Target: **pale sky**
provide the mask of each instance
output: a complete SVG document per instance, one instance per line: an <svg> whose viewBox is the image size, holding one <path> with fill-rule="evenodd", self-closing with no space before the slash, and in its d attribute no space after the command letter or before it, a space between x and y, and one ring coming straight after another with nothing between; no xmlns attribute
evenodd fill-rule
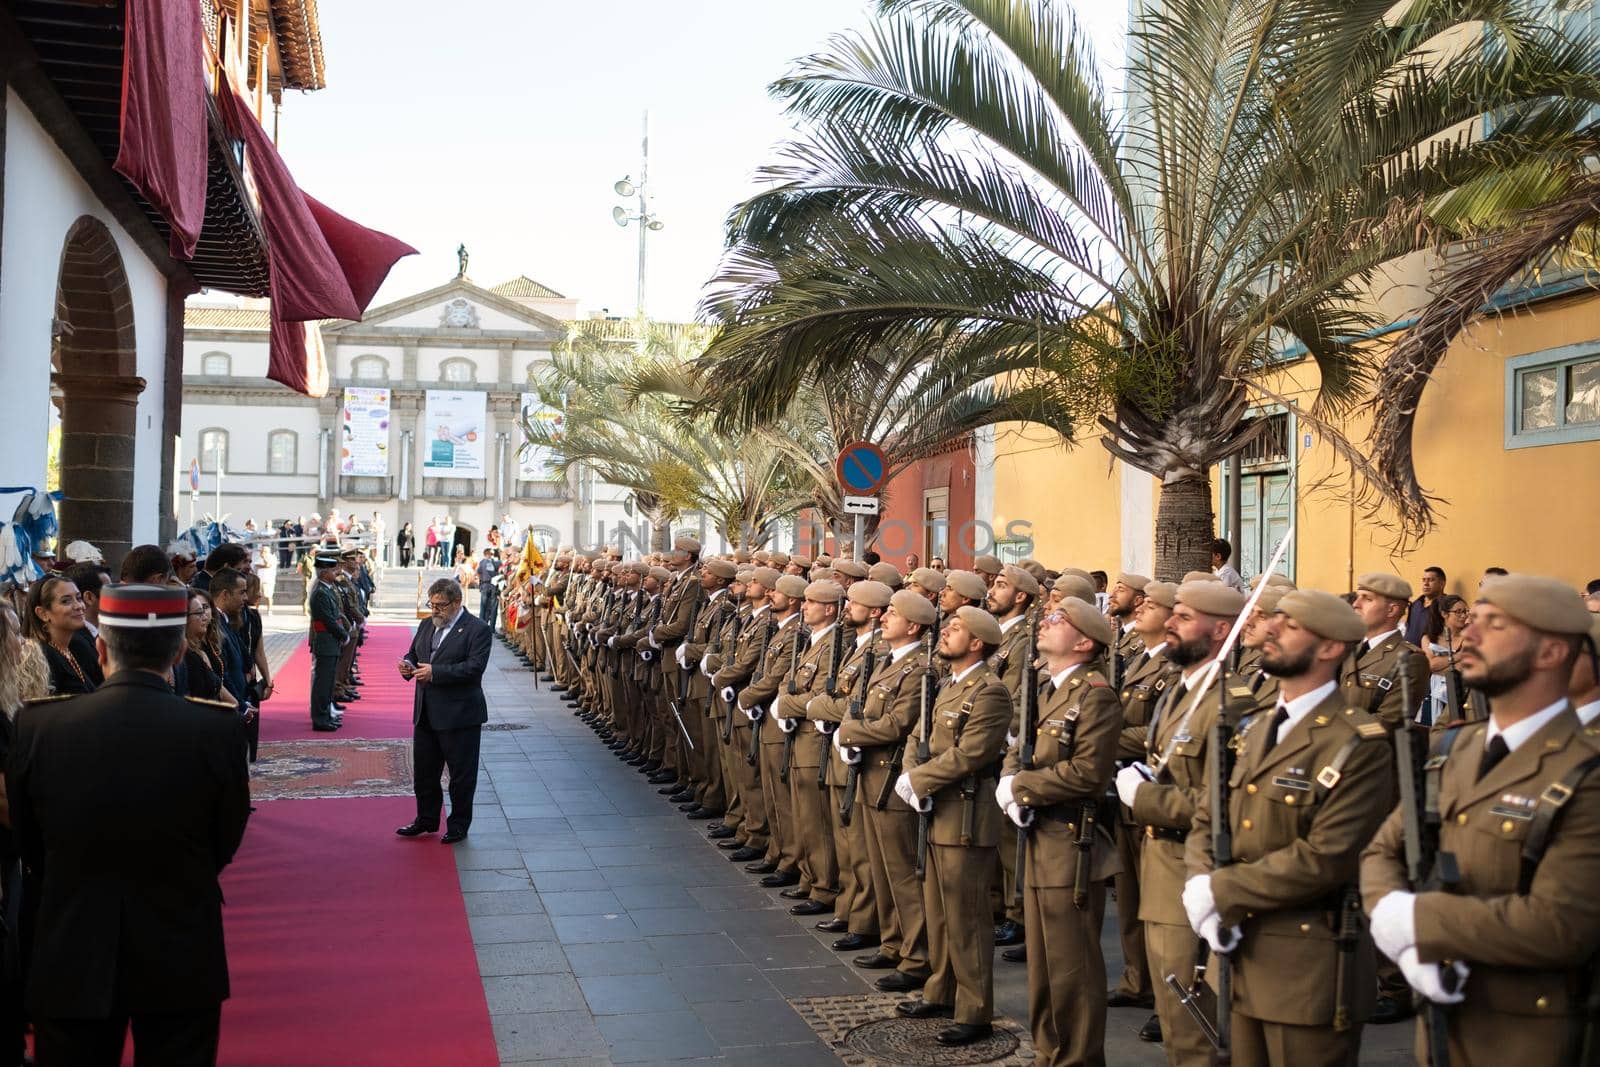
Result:
<svg viewBox="0 0 1600 1067"><path fill-rule="evenodd" d="M649 238L647 306L657 319L688 319L715 267L729 210L754 190L753 175L789 128L766 88L795 58L817 50L831 33L868 24L865 0L454 0L320 0L328 89L285 96L279 146L301 186L331 207L410 243L422 254L400 261L373 306L441 284L455 275L457 244L467 244L471 279L487 287L525 273L593 310L633 313L638 229L613 223L614 181L638 174L642 113L650 110L652 208L667 225ZM1117 48L1125 4L1073 2L1099 38Z"/></svg>

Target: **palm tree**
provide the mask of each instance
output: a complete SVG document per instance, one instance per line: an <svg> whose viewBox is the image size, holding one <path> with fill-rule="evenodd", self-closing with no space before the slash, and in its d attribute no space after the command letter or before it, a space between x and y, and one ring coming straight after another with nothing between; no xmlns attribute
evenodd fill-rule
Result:
<svg viewBox="0 0 1600 1067"><path fill-rule="evenodd" d="M1383 325L1370 294L1383 272L1471 220L1481 228L1540 195L1539 174L1578 172L1596 146L1584 115L1600 97L1600 51L1541 22L1542 0L1419 0L1397 10L1390 0L1154 0L1133 20L1121 107L1111 101L1088 39L1063 3L1046 0L881 0L869 31L837 37L772 87L802 130L764 173L772 187L737 209L730 220L729 248L705 307L722 328L701 362L729 426L774 418L811 377L825 378L942 326L968 355L1028 352L1037 366L1036 388L1055 393L1057 423L1100 426L1102 444L1117 458L1160 479L1155 570L1166 578L1206 564L1213 530L1209 468L1245 447L1260 424L1251 409L1269 403L1291 410L1337 449L1372 491L1372 506L1393 505L1409 530L1427 525L1426 499L1339 432L1339 419L1368 394L1374 368L1368 339ZM1301 346L1319 373L1314 402L1302 406L1271 388L1292 346Z"/></svg>

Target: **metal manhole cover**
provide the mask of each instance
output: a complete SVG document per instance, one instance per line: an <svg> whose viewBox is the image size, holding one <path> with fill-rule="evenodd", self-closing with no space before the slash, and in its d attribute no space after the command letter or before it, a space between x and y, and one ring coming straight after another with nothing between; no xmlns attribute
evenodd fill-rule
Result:
<svg viewBox="0 0 1600 1067"><path fill-rule="evenodd" d="M892 1018L868 1023L855 1027L845 1035L844 1044L850 1049L887 1064L902 1064L910 1067L989 1064L1009 1056L1020 1046L1017 1037L1006 1029L996 1028L988 1038L957 1048L944 1047L935 1042L935 1035L950 1024L948 1020Z"/></svg>
<svg viewBox="0 0 1600 1067"><path fill-rule="evenodd" d="M529 728L529 724L519 723L490 723L482 725L482 729L488 731L506 731L525 730Z"/></svg>

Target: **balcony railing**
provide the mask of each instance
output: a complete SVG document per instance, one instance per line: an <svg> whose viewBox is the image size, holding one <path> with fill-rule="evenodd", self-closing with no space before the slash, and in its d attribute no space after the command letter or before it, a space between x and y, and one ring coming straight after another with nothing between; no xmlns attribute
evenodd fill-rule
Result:
<svg viewBox="0 0 1600 1067"><path fill-rule="evenodd" d="M391 476L340 476L337 495L348 498L389 499L395 495L395 479Z"/></svg>
<svg viewBox="0 0 1600 1067"><path fill-rule="evenodd" d="M538 481L517 481L514 487L514 499L525 501L540 501L556 503L563 503L570 499L570 489L565 481L548 482Z"/></svg>
<svg viewBox="0 0 1600 1067"><path fill-rule="evenodd" d="M439 499L481 501L486 499L485 490L486 483L484 479L446 478L423 478L421 497L429 499Z"/></svg>

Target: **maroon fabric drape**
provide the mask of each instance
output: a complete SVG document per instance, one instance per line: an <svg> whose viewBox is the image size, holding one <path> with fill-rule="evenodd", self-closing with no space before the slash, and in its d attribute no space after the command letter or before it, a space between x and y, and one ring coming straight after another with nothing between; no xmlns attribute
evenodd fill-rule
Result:
<svg viewBox="0 0 1600 1067"><path fill-rule="evenodd" d="M270 317L268 378L304 395L319 398L325 395L329 387L329 371L319 329L315 323L286 321L277 314L275 299Z"/></svg>
<svg viewBox="0 0 1600 1067"><path fill-rule="evenodd" d="M204 222L207 179L208 139L203 43L205 36L197 0L126 0L119 152L114 166L168 222L171 228L170 249L173 258L191 260Z"/></svg>

